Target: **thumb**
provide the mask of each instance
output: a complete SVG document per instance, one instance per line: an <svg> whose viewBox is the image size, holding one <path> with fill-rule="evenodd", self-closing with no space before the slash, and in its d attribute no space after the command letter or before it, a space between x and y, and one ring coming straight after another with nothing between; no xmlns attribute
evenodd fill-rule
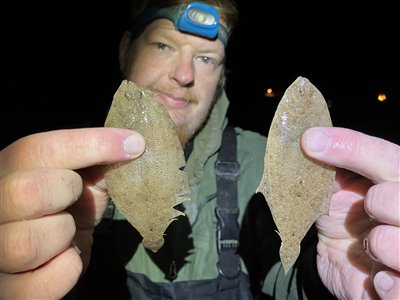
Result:
<svg viewBox="0 0 400 300"><path fill-rule="evenodd" d="M307 130L302 136L301 145L303 149L309 156L333 166L349 170L359 174L377 183L387 181L391 181L395 182L399 180L399 146L383 139L375 137L352 130L344 128L332 127L314 127Z"/></svg>

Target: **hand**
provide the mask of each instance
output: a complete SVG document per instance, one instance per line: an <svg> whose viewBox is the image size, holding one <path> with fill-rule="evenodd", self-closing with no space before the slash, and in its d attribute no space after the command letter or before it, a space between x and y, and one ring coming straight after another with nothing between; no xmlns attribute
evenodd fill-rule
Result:
<svg viewBox="0 0 400 300"><path fill-rule="evenodd" d="M28 298L32 299L61 298L75 285L83 269L89 262L93 228L100 220L107 205L108 197L103 178L102 164L131 159L140 155L144 149L144 140L139 134L125 129L103 128L92 128L54 131L31 135L16 141L1 151L0 156L1 167L0 172L0 298Z"/></svg>
<svg viewBox="0 0 400 300"><path fill-rule="evenodd" d="M302 139L303 150L312 157L331 165L338 167L334 191L331 201L329 215L320 216L317 223L319 241L317 248L318 254L317 261L320 277L331 292L341 299L400 299L400 193L399 175L400 147L387 141L347 129L331 128L312 128L305 132Z"/></svg>

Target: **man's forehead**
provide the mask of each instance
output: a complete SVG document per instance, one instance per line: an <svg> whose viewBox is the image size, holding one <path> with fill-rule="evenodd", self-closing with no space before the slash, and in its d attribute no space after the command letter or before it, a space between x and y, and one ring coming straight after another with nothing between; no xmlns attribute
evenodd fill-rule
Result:
<svg viewBox="0 0 400 300"><path fill-rule="evenodd" d="M224 47L219 39L211 40L207 38L195 35L177 30L173 23L167 19L161 18L156 20L155 20L150 24L148 25L143 33L149 37L153 36L157 38L157 37L161 36L164 38L174 40L177 42L186 43L190 43L194 46L204 49L208 49L212 51L220 52L220 47L224 53ZM186 39L190 37L190 41ZM221 46L217 46L219 43Z"/></svg>

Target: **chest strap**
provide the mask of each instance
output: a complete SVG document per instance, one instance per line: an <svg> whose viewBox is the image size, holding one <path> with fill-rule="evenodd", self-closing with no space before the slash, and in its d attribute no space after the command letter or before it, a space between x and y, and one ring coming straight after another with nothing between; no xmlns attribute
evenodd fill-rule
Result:
<svg viewBox="0 0 400 300"><path fill-rule="evenodd" d="M237 249L239 245L239 226L238 222L239 210L237 202L237 181L240 169L240 166L236 159L236 134L234 129L228 126L225 130L222 139L221 148L219 152L215 167L217 190L217 206L215 210L218 222L217 225L217 248L219 259L217 264L218 272L224 277L228 279L233 279L238 277L240 272L240 258L237 253Z"/></svg>

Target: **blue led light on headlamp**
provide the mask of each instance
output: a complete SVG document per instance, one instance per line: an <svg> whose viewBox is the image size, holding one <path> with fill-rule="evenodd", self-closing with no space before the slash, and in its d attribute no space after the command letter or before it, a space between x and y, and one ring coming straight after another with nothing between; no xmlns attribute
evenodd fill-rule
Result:
<svg viewBox="0 0 400 300"><path fill-rule="evenodd" d="M219 15L216 9L211 5L200 2L192 2L191 4L162 8L151 8L146 10L135 19L135 26L145 27L157 18L165 18L171 20L178 30L199 36L211 39L219 38L226 47L228 40L228 30L219 21Z"/></svg>

